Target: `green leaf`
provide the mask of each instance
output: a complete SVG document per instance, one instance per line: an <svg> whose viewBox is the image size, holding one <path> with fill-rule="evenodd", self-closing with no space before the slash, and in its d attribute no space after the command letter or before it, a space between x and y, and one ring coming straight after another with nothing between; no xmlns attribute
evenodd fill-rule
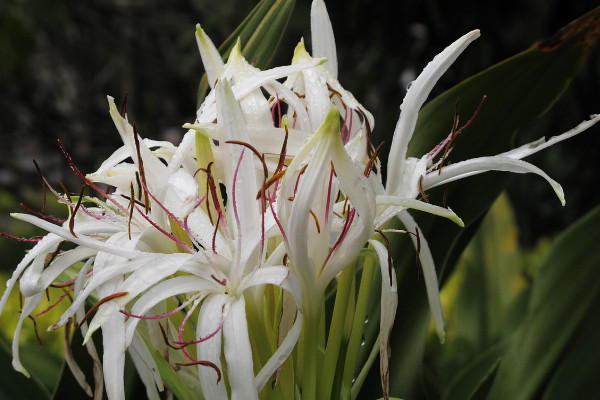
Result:
<svg viewBox="0 0 600 400"><path fill-rule="evenodd" d="M600 263L600 250L598 246L600 239L600 207L597 207L561 235L543 261L533 286L531 300L528 311L528 316L514 338L501 363L488 399L536 399L566 351L571 348L577 329L583 329L585 335L589 328L597 331L597 305L600 294L600 279L598 279L598 267ZM572 365L578 362L577 372L587 363L591 366L598 360L589 360L591 355L583 352L588 347L598 353L597 346L589 342L576 345L562 365L563 372L558 371L557 379L565 384L565 377L572 371L564 370L565 366ZM592 384L597 381L597 376L588 376ZM570 398L584 398L570 392Z"/></svg>
<svg viewBox="0 0 600 400"><path fill-rule="evenodd" d="M0 375L2 378L0 381L0 400L25 399L50 399L50 394L44 386L33 374L30 380L19 372L13 369L11 364L12 358L9 350L5 345L3 341L0 341Z"/></svg>
<svg viewBox="0 0 600 400"><path fill-rule="evenodd" d="M462 121L468 120L485 94L488 98L472 125L455 140L455 146L448 160L454 162L479 156L498 154L511 148L516 130L545 112L563 92L586 59L587 55L596 44L597 34L593 33L599 11L595 11L562 30L555 36L466 80L434 99L421 111L414 136L409 148L409 156L420 156L430 150L447 136L452 126L456 101L460 98L459 111ZM462 229L441 218L415 213L415 217L429 243L442 282L451 274L455 261L469 242L484 214L504 188L509 174L489 173L456 182L428 193L433 203L442 204L445 197L448 204L463 220L466 227ZM396 236L393 241L393 255L398 275L398 292L402 294L397 316L397 328L393 333L392 350L401 356L392 358L391 379L391 393L414 398L420 390L419 383L424 335L427 329L428 310L424 284L418 277L414 252L406 250L412 248L409 238ZM549 188L549 201L557 201L551 198L552 192ZM548 132L552 135L561 132Z"/></svg>
<svg viewBox="0 0 600 400"><path fill-rule="evenodd" d="M506 347L505 343L500 343L490 348L470 363L467 367L460 371L456 378L445 392L441 400L468 400L476 398L480 398L479 396L491 382L494 377L502 355Z"/></svg>
<svg viewBox="0 0 600 400"><path fill-rule="evenodd" d="M242 45L242 55L252 64L256 67L262 69L266 68L274 55L295 5L295 0L261 0L238 27L223 43L218 50L225 61L239 37ZM200 106L208 90L208 86L206 74L204 74L199 85L196 105Z"/></svg>
<svg viewBox="0 0 600 400"><path fill-rule="evenodd" d="M600 370L600 328L600 324L591 322L598 319L598 310L600 306L600 296L596 296L595 304L588 308L588 313L582 320L590 322L583 325L570 342L567 351L547 385L542 396L543 400L561 400L569 398L589 399L600 398L600 382L597 377Z"/></svg>

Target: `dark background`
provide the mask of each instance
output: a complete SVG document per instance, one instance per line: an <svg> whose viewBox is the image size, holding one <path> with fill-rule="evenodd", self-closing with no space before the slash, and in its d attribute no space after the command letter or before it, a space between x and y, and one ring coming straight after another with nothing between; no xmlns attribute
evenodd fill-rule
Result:
<svg viewBox="0 0 600 400"><path fill-rule="evenodd" d="M73 191L79 191L81 184L65 162L55 140L61 139L82 171L91 172L121 144L108 112L106 95L113 95L118 105L128 92L128 118L136 121L141 135L153 139L167 139L177 143L184 132L180 125L194 119L197 86L203 71L194 36L195 23L200 22L215 43L221 43L252 8L256 2L220 0L179 0L167 2L155 0L90 0L83 2L60 0L0 1L0 193L5 210L19 205L4 200L10 191L18 201L31 201L31 193L39 191L39 180L31 159L36 158L49 182L61 180ZM483 34L442 78L434 90L435 94L449 88L463 79L531 46L597 5L595 1L500 1L484 4L478 1L398 1L338 0L326 2L336 35L341 82L376 118L375 139L390 141L406 86L437 53L464 33L478 27ZM565 186L567 206L562 208L547 183L538 177L521 175L513 178L509 190L519 220L522 245L533 245L540 236L556 233L599 202L600 194L596 177L599 127L595 128L534 158L534 162ZM599 53L596 49L563 97L545 117L522 129L516 139L519 144L547 135L551 136L569 129L594 112L600 112L600 82ZM289 64L295 44L301 36L310 39L309 18L310 1L298 0L290 24L272 65ZM0 220L0 230L12 230L5 215Z"/></svg>

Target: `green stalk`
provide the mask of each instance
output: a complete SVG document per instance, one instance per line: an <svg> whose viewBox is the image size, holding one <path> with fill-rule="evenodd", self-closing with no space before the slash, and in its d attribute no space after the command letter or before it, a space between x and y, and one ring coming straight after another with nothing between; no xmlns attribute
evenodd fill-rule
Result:
<svg viewBox="0 0 600 400"><path fill-rule="evenodd" d="M308 306L305 310L303 325L304 338L302 358L302 400L313 400L317 399L317 377L320 372L318 360L319 334L321 319L321 307L322 303L321 298L314 302L310 298L316 296L312 293L303 293L305 299L307 299Z"/></svg>
<svg viewBox="0 0 600 400"><path fill-rule="evenodd" d="M374 274L377 267L376 261L371 257L365 257L364 264L357 301L351 335L349 340L344 372L342 380L342 388L341 399L351 399L351 390L360 348L363 337L364 321L367 313Z"/></svg>
<svg viewBox="0 0 600 400"><path fill-rule="evenodd" d="M352 263L344 268L341 273L339 278L334 307L329 332L323 365L323 371L319 376L318 399L330 399L336 371L344 329L349 301L349 297L351 290L355 272L354 264Z"/></svg>
<svg viewBox="0 0 600 400"><path fill-rule="evenodd" d="M370 370L373 363L379 354L380 353L379 348L380 347L379 340L379 334L372 348L368 358L365 364L362 368L360 372L357 376L351 390L351 399L356 399L364 382Z"/></svg>

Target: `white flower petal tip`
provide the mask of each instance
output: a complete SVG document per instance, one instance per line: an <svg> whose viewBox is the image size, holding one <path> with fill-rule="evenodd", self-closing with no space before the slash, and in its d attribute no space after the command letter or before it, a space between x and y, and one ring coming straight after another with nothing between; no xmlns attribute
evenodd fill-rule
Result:
<svg viewBox="0 0 600 400"><path fill-rule="evenodd" d="M313 56L318 57L324 57L328 60L324 65L329 71L333 77L337 79L338 69L337 55L334 34L330 19L324 1L322 0L314 0L311 7L311 36Z"/></svg>
<svg viewBox="0 0 600 400"><path fill-rule="evenodd" d="M400 106L401 113L396 125L389 154L387 186L389 188L401 181L401 177L404 172L404 167L408 145L412 137L417 121L419 111L436 83L440 78L466 48L469 44L480 36L480 30L473 30L460 38L447 47L432 60L423 70L412 84Z"/></svg>
<svg viewBox="0 0 600 400"><path fill-rule="evenodd" d="M305 44L302 38L296 46L294 50L294 54L292 60L292 64L298 63L302 61L316 61L318 62L317 66L328 62L328 58L324 57L312 57L310 53L306 49Z"/></svg>
<svg viewBox="0 0 600 400"><path fill-rule="evenodd" d="M441 331L439 330L437 331L438 337L439 340L441 344L444 344L445 342L445 330L442 329Z"/></svg>
<svg viewBox="0 0 600 400"><path fill-rule="evenodd" d="M196 24L196 39L201 56L207 75L207 79L210 87L214 88L215 82L224 70L224 63L216 47L201 28L200 24Z"/></svg>

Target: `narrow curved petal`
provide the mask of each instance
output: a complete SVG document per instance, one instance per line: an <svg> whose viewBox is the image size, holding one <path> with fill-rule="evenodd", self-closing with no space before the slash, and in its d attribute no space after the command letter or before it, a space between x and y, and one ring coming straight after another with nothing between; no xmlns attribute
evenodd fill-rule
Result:
<svg viewBox="0 0 600 400"><path fill-rule="evenodd" d="M570 138L586 130L595 124L600 120L600 115L596 114L590 116L590 119L582 122L568 131L556 136L554 136L547 140L544 137L538 140L524 145L499 155L500 156L505 156L516 159L521 159L553 145L562 141Z"/></svg>
<svg viewBox="0 0 600 400"><path fill-rule="evenodd" d="M225 306L226 310L225 321L223 327L224 353L227 364L227 371L230 384L231 394L231 399L234 400L258 399L258 394L254 380L252 353L249 338L246 315L244 298L240 297L229 304Z"/></svg>
<svg viewBox="0 0 600 400"><path fill-rule="evenodd" d="M311 8L311 32L312 52L314 57L324 57L328 60L324 65L335 79L337 79L338 69L337 55L334 35L331 23L325 4L323 0L313 0Z"/></svg>
<svg viewBox="0 0 600 400"><path fill-rule="evenodd" d="M211 88L214 88L215 83L224 71L224 63L217 49L213 43L203 30L199 23L196 26L196 39L204 67L206 71L208 83Z"/></svg>
<svg viewBox="0 0 600 400"><path fill-rule="evenodd" d="M451 209L438 206L411 198L403 198L395 196L385 195L378 195L376 198L377 205L387 206L391 208L399 208L397 212L393 213L390 218L401 210L410 208L446 218L452 221L461 227L464 227L464 223ZM381 225L389 219L387 217L385 221L377 221L375 225Z"/></svg>
<svg viewBox="0 0 600 400"><path fill-rule="evenodd" d="M180 276L161 282L148 290L136 300L131 309L131 314L139 316L145 315L149 311L156 305L173 296L191 293L197 293L201 295L197 297L202 298L202 291L207 292L213 288L214 284L203 279L192 276L187 275ZM135 330L141 319L137 318L130 318L126 323L126 343L129 345L133 339Z"/></svg>
<svg viewBox="0 0 600 400"><path fill-rule="evenodd" d="M145 176L150 188L159 188L161 183L166 181L166 167L150 150L143 141L139 137L137 142L139 146L136 145L136 141L134 137L136 134L133 128L126 119L121 116L115 104L113 97L107 95L110 114L124 144L127 148L130 156L139 169L138 148L140 157L144 166Z"/></svg>
<svg viewBox="0 0 600 400"><path fill-rule="evenodd" d="M90 324L89 330L85 338L84 342L88 340L91 334L97 329L104 324L105 321L131 300L147 290L158 282L168 277L178 271L186 262L190 260L191 255L181 254L174 255L164 255L133 262L134 266L133 272L117 285L113 292L127 294L103 304L95 315ZM102 270L98 275L102 274L113 277L115 272L109 274L107 271L122 270L124 272L128 270L116 263L116 266L111 266ZM107 281L107 276L97 279L93 276L88 285L92 288ZM86 287L84 293L90 290Z"/></svg>
<svg viewBox="0 0 600 400"><path fill-rule="evenodd" d="M25 376L30 377L28 372L20 362L19 347L19 342L20 334L24 320L27 318L40 303L43 297L43 292L26 298L20 315L14 333L12 344L12 352L13 356L12 365L15 370L20 372L24 374Z"/></svg>
<svg viewBox="0 0 600 400"><path fill-rule="evenodd" d="M74 237L71 233L68 228L59 226L32 215L17 213L10 213L12 217L39 227L60 237L78 245L127 258L132 258L140 255L144 253L126 249L119 246L114 246L108 245L98 240L83 236L87 234L110 233L122 232L122 229L96 221L88 224L76 224L74 230L79 237Z"/></svg>
<svg viewBox="0 0 600 400"><path fill-rule="evenodd" d="M15 269L10 279L6 283L6 288L0 300L0 315L1 315L6 305L9 296L16 283L23 272L31 263L34 259L41 255L48 254L54 251L56 247L62 240L62 238L53 234L48 234L41 239L25 256Z"/></svg>
<svg viewBox="0 0 600 400"><path fill-rule="evenodd" d="M384 398L388 398L389 394L389 359L391 355L390 338L393 325L395 318L398 301L397 285L395 269L388 262L388 250L381 242L374 240L369 241L375 250L378 256L381 269L382 282L380 332L379 336L380 340L380 372L382 387Z"/></svg>
<svg viewBox="0 0 600 400"><path fill-rule="evenodd" d="M445 339L444 323L440 299L439 286L438 280L433 258L426 239L421 234L419 238L420 246L420 250L419 257L421 264L427 292L429 305L440 340L443 343ZM406 211L397 215L408 231L413 231L418 226L410 214ZM417 245L417 238L411 234L410 237L416 249ZM420 228L418 232L423 232Z"/></svg>
<svg viewBox="0 0 600 400"><path fill-rule="evenodd" d="M125 350L126 352L124 323L125 321L125 315L117 312L112 314L102 325L103 351L104 378L107 396L109 400L125 400L124 382Z"/></svg>
<svg viewBox="0 0 600 400"><path fill-rule="evenodd" d="M229 296L221 294L217 294L208 297L204 302L199 313L196 331L197 339L205 337L213 333L222 322L224 317L223 313L223 309L228 302ZM202 393L205 399L226 400L228 397L223 377L217 382L217 373L211 368L199 364L198 371L200 384L202 388ZM220 371L223 371L221 360L222 334L219 332L208 340L197 344L197 359L214 363Z"/></svg>
<svg viewBox="0 0 600 400"><path fill-rule="evenodd" d="M395 185L402 180L398 178L403 174L403 164L406 158L407 147L412 137L417 120L419 111L437 81L450 66L472 41L479 37L479 30L475 30L468 33L453 43L436 56L424 69L419 76L412 84L406 95L400 108L401 112L395 129L389 155L387 188L390 193L397 194Z"/></svg>
<svg viewBox="0 0 600 400"><path fill-rule="evenodd" d="M463 161L444 167L440 173L434 172L426 175L423 180L423 189L425 190L457 180L467 177L490 171L501 171L517 173L534 173L544 178L552 187L564 207L565 203L564 192L561 185L552 179L541 169L527 162L506 156L498 155L499 156L483 157Z"/></svg>
<svg viewBox="0 0 600 400"><path fill-rule="evenodd" d="M236 238L240 253L233 258L240 257L232 263L232 268L238 269L230 274L230 279L234 280L234 286L239 283L246 265L252 262L252 255L260 238L260 225L258 203L256 196L259 187L257 183L253 160L254 154L242 145L233 143L224 143L224 147L227 154L227 161L223 165L229 201L228 212L229 224L236 229ZM249 139L241 108L232 92L229 80L225 79L218 82L216 89L218 101L218 123L224 127L225 136L228 141L235 141L249 143Z"/></svg>

